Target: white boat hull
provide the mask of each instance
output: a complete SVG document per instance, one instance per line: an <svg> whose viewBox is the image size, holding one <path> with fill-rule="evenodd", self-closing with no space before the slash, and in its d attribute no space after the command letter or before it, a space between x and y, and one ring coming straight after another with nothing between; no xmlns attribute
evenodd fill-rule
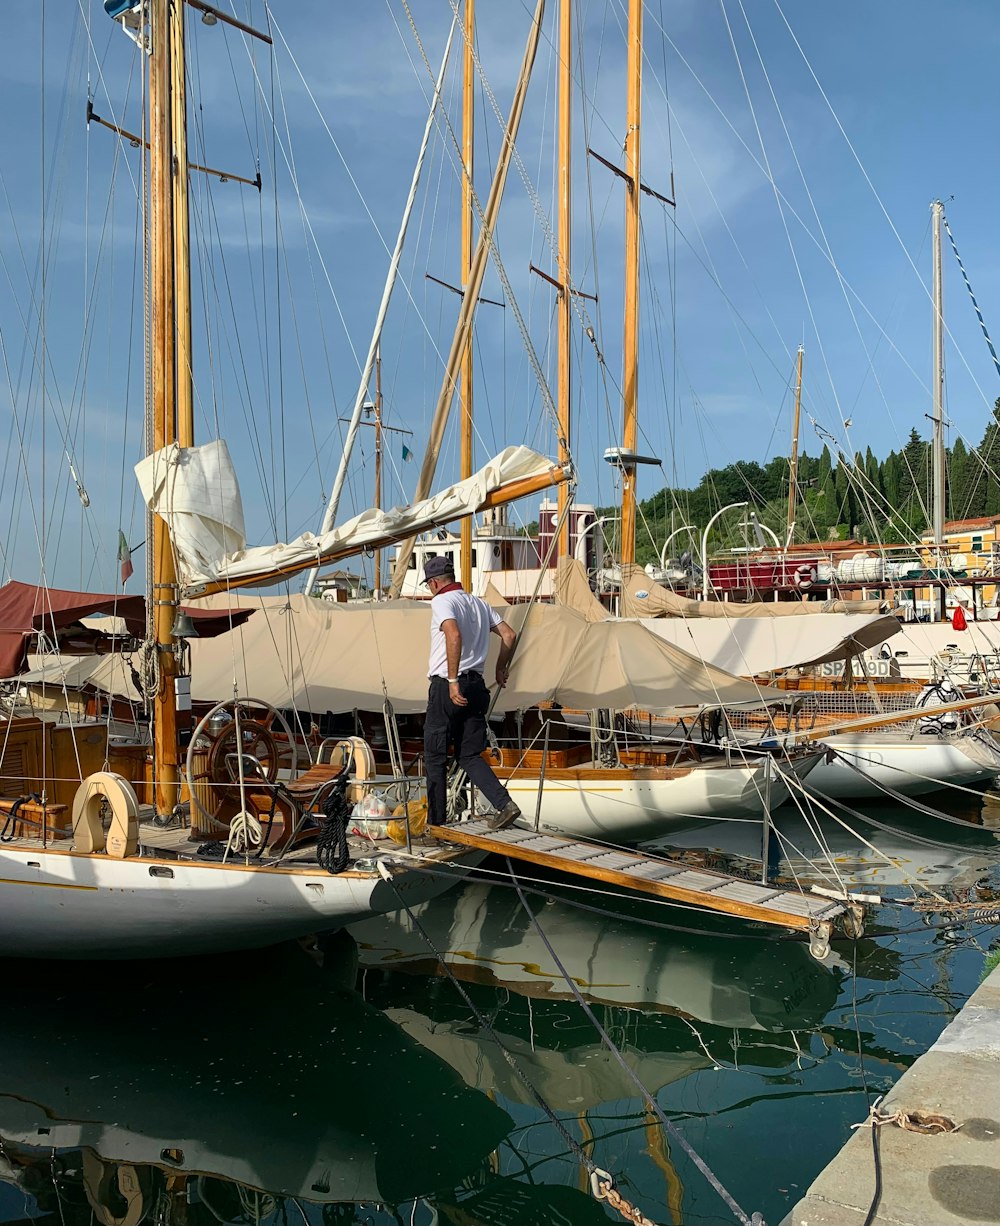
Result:
<svg viewBox="0 0 1000 1226"><path fill-rule="evenodd" d="M333 930L367 917L400 909L399 895L410 905L430 899L446 889L484 856L482 852L434 865L434 874L386 857L393 870L393 885L376 872L354 868L336 876L301 864L274 868L141 857L117 860L105 855L4 847L0 851L0 953L10 957L78 959L120 959L181 956L262 947L317 932Z"/></svg>
<svg viewBox="0 0 1000 1226"><path fill-rule="evenodd" d="M921 795L955 785L968 786L988 783L1000 774L1000 750L981 736L972 741L967 735L911 735L905 731L848 734L826 738L825 744L846 760L822 761L809 776L809 787L823 795L848 799L887 799L886 787L909 796Z"/></svg>
<svg viewBox="0 0 1000 1226"><path fill-rule="evenodd" d="M776 770L771 770L768 784L766 761L756 757L753 761L699 765L672 778L643 777L642 772L627 769L563 771L561 777L540 779L517 773L504 783L524 815L518 824L534 828L537 811L539 830L620 843L636 843L655 839L702 821L729 818L761 818L767 809L775 809L789 798L789 789ZM796 759L793 764L781 763L781 769L804 779L820 762L819 754ZM542 793L540 809L538 800L540 785Z"/></svg>

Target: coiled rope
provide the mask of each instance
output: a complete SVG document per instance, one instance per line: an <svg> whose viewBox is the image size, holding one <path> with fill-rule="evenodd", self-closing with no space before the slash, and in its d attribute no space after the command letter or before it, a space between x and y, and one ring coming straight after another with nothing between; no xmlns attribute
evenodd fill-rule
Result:
<svg viewBox="0 0 1000 1226"><path fill-rule="evenodd" d="M224 862L231 853L240 854L248 852L251 847L261 847L263 836L262 826L256 816L247 809L242 809L233 818L229 825L229 833L226 844L226 850L223 858Z"/></svg>
<svg viewBox="0 0 1000 1226"><path fill-rule="evenodd" d="M19 811L23 805L32 801L41 803L41 795L35 792L18 797L12 804L0 835L0 843L8 843L14 840Z"/></svg>
<svg viewBox="0 0 1000 1226"><path fill-rule="evenodd" d="M346 831L350 810L346 797L347 774L345 770L342 783L332 789L324 805L324 821L317 840L317 861L322 868L333 875L343 872L351 861Z"/></svg>

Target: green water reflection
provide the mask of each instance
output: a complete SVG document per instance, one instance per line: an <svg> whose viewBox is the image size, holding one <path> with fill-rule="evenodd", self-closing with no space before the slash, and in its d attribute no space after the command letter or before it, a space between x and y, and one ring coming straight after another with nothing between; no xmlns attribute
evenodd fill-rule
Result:
<svg viewBox="0 0 1000 1226"><path fill-rule="evenodd" d="M217 1223L439 1223L526 1226L620 1220L590 1197L575 1145L618 1178L623 1194L656 1222L713 1223L733 1220L680 1148L666 1139L630 1080L604 1047L511 888L470 882L419 909L421 932L408 920L373 920L311 952L294 946L251 955L170 964L8 968L0 1041L0 1221L73 1226L213 1226ZM760 1210L774 1226L866 1113L866 1096L881 1092L930 1044L976 984L989 931L930 929L913 913L888 904L876 914L871 936L838 943L828 965L813 961L802 944L774 932L718 923L711 934L683 931L704 921L677 909L549 887L537 879L528 897L544 933L635 1075L748 1211ZM981 881L991 867L968 848L934 855L935 870L956 882ZM570 1147L505 1058L501 1042L575 1142ZM436 954L472 999L463 1000Z"/></svg>

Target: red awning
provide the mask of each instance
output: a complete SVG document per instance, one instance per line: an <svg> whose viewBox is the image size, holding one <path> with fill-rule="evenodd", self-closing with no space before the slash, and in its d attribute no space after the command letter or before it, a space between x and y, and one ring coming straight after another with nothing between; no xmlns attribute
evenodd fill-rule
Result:
<svg viewBox="0 0 1000 1226"><path fill-rule="evenodd" d="M143 596L108 595L41 587L12 581L0 587L0 677L12 677L23 671L34 636L40 632L55 642L59 631L87 616L105 614L123 618L128 632L135 637L144 637L146 624L145 601ZM196 625L199 637L214 637L244 623L254 610L250 608L230 609L205 609L184 607Z"/></svg>

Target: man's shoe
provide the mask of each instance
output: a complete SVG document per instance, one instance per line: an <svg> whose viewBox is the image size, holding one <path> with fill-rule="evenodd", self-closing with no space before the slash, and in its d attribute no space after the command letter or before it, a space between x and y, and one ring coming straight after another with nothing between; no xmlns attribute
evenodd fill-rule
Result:
<svg viewBox="0 0 1000 1226"><path fill-rule="evenodd" d="M522 816L521 811L515 801L511 800L488 822L488 828L492 831L502 830L510 826Z"/></svg>

